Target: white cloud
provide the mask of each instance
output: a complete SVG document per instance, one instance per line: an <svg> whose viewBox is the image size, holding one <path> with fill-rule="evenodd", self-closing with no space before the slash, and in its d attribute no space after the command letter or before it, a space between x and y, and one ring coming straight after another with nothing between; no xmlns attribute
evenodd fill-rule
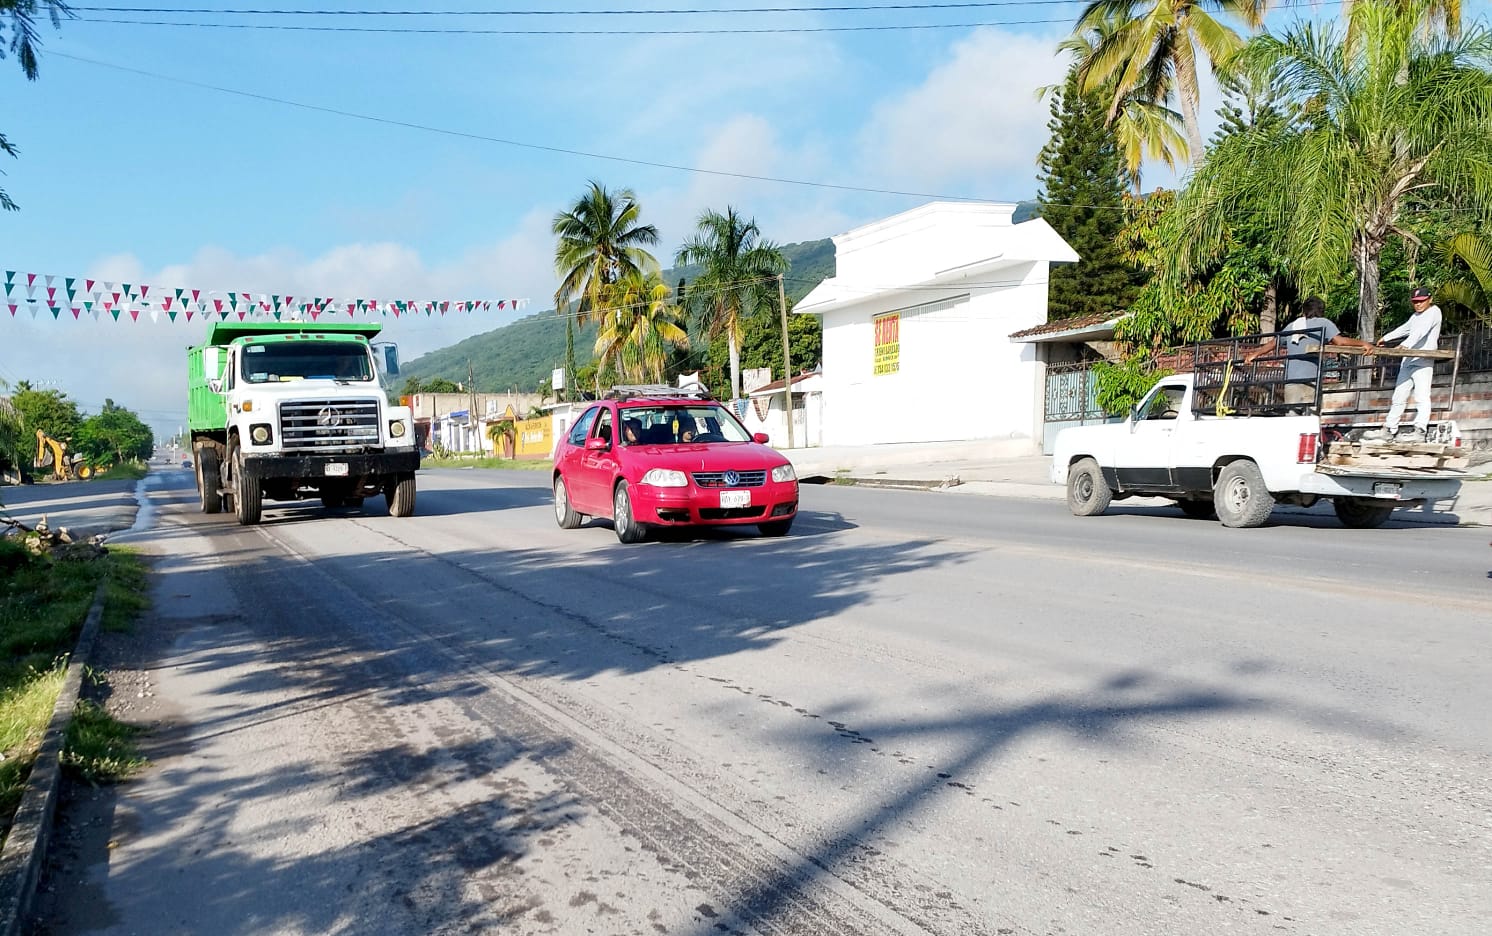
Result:
<svg viewBox="0 0 1492 936"><path fill-rule="evenodd" d="M864 175L896 188L1008 199L1030 197L1036 156L1045 141L1048 106L1035 98L1035 88L1060 81L1066 64L1055 55L1055 39L986 28L953 45L946 62L933 70L919 86L879 103L859 138Z"/></svg>

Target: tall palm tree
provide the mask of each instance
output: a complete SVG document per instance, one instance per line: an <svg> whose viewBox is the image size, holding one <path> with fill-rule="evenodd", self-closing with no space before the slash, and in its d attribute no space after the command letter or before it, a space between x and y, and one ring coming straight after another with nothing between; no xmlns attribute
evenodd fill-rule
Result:
<svg viewBox="0 0 1492 936"><path fill-rule="evenodd" d="M588 322L593 311L602 307L606 288L626 275L658 269L657 260L645 248L658 242L657 227L640 224L640 208L632 189L609 190L592 180L587 191L568 210L555 214L551 230L557 239L554 254L556 272L561 281L554 297L556 313L566 316L566 358L567 378L573 378L574 371L573 326ZM570 305L574 303L574 320L570 316Z"/></svg>
<svg viewBox="0 0 1492 936"><path fill-rule="evenodd" d="M1281 36L1262 35L1251 41L1239 64L1260 74L1275 74L1293 99L1307 109L1300 124L1234 135L1208 155L1177 205L1175 246L1178 271L1202 267L1226 249L1227 227L1246 211L1267 219L1274 230L1277 248L1294 270L1304 291L1324 291L1339 277L1344 261L1351 263L1359 282L1358 320L1361 338L1373 340L1380 306L1380 256L1392 236L1414 242L1404 212L1411 197L1442 201L1486 218L1492 211L1492 34L1481 24L1455 37L1423 29L1422 10L1411 3L1360 2L1354 6L1345 29L1302 23Z"/></svg>
<svg viewBox="0 0 1492 936"><path fill-rule="evenodd" d="M1464 274L1441 284L1436 290L1436 297L1456 302L1468 308L1483 322L1492 325L1492 237L1469 232L1456 235L1439 244L1436 251L1442 263Z"/></svg>
<svg viewBox="0 0 1492 936"><path fill-rule="evenodd" d="M1163 105L1174 96L1179 103L1193 166L1199 162L1204 151L1199 115L1198 59L1205 59L1215 70L1225 65L1242 47L1245 41L1215 13L1234 17L1251 29L1260 28L1269 0L1092 0L1078 18L1075 35L1091 29L1100 34L1100 40L1080 67L1084 92L1106 91L1110 97L1109 114L1113 122L1129 98Z"/></svg>
<svg viewBox="0 0 1492 936"><path fill-rule="evenodd" d="M1190 147L1180 129L1181 116L1167 105L1172 94L1163 84L1149 87L1132 89L1120 96L1119 106L1106 114L1106 122L1113 130L1125 168L1135 193L1141 193L1141 169L1145 159L1158 160L1174 171L1180 163L1190 162ZM1058 44L1058 53L1067 53L1079 74L1079 85L1087 77L1082 68L1123 25L1123 21L1111 14L1098 16L1090 23L1080 24L1073 34ZM1104 87L1094 91L1087 91L1109 104L1115 99L1114 88ZM1059 84L1038 88L1038 97L1042 98L1062 92L1064 86Z"/></svg>
<svg viewBox="0 0 1492 936"><path fill-rule="evenodd" d="M608 308L599 311L600 325L595 347L601 371L609 365L625 379L639 383L662 383L671 347L688 348L689 338L679 321L683 312L670 298L670 290L655 270L647 273L629 273L607 289Z"/></svg>
<svg viewBox="0 0 1492 936"><path fill-rule="evenodd" d="M8 29L0 27L0 36L9 31L9 51L16 56L27 79L35 81L39 73L39 63L36 52L39 41L35 23L37 12L44 11L49 14L54 27L60 26L61 17L71 15L70 8L60 0L0 0L0 24L9 19ZM0 153L16 158L20 155L17 148L0 132ZM0 210L17 211L20 207L0 188ZM4 45L0 45L0 59L5 55Z"/></svg>
<svg viewBox="0 0 1492 936"><path fill-rule="evenodd" d="M740 352L743 319L759 309L771 308L777 300L776 276L786 272L788 264L781 251L774 243L763 239L754 219L746 219L728 205L724 214L711 210L704 211L697 220L695 233L677 250L675 261L677 266L696 266L702 269L690 285L689 299L703 307L711 336L723 335L728 341L732 399L740 397Z"/></svg>

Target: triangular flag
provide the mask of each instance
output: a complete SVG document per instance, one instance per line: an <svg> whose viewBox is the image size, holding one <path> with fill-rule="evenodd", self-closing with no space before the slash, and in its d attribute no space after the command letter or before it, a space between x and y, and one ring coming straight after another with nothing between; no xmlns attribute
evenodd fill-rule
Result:
<svg viewBox="0 0 1492 936"><path fill-rule="evenodd" d="M190 322L192 320L194 313L192 309L188 305L185 309L186 320Z"/></svg>
<svg viewBox="0 0 1492 936"><path fill-rule="evenodd" d="M6 275L6 281L7 285L13 283L15 275L16 275L15 271L5 271Z"/></svg>
<svg viewBox="0 0 1492 936"><path fill-rule="evenodd" d="M178 303L182 301L184 290L183 288L177 288L175 291L175 297Z"/></svg>
<svg viewBox="0 0 1492 936"><path fill-rule="evenodd" d="M192 298L194 302L200 301L200 291L197 289L192 289L191 292Z"/></svg>
<svg viewBox="0 0 1492 936"><path fill-rule="evenodd" d="M121 310L116 306L111 303L107 305L114 307L108 308L108 310L116 323L119 318Z"/></svg>
<svg viewBox="0 0 1492 936"><path fill-rule="evenodd" d="M7 281L5 285L6 296L9 297L11 294L15 284L13 282Z"/></svg>
<svg viewBox="0 0 1492 936"><path fill-rule="evenodd" d="M70 301L75 297L76 293L75 285L76 279L68 276L65 280L65 289L68 295Z"/></svg>
<svg viewBox="0 0 1492 936"><path fill-rule="evenodd" d="M143 298L148 296L148 289L151 288L147 285L143 284L139 286L139 295Z"/></svg>
<svg viewBox="0 0 1492 936"><path fill-rule="evenodd" d="M214 298L212 301L216 312L221 313L223 309L223 300Z"/></svg>
<svg viewBox="0 0 1492 936"><path fill-rule="evenodd" d="M14 317L18 308L17 304L13 303L9 303L8 306L11 315Z"/></svg>
<svg viewBox="0 0 1492 936"><path fill-rule="evenodd" d="M56 288L50 286L46 288L49 304L55 302L56 296Z"/></svg>
<svg viewBox="0 0 1492 936"><path fill-rule="evenodd" d="M54 286L55 277L54 275L44 275L43 277L47 286Z"/></svg>
<svg viewBox="0 0 1492 936"><path fill-rule="evenodd" d="M85 279L85 291L92 292L95 281L90 279Z"/></svg>
<svg viewBox="0 0 1492 936"><path fill-rule="evenodd" d="M133 308L128 311L133 321L138 321L139 314L139 310Z"/></svg>
<svg viewBox="0 0 1492 936"><path fill-rule="evenodd" d="M76 306L71 308L72 313L76 321L79 318L82 312L82 308Z"/></svg>
<svg viewBox="0 0 1492 936"><path fill-rule="evenodd" d="M54 316L54 320L60 318L60 314L61 308L55 305L49 305L50 310Z"/></svg>
<svg viewBox="0 0 1492 936"><path fill-rule="evenodd" d="M33 273L27 273L27 285L29 286L34 285L37 275Z"/></svg>
<svg viewBox="0 0 1492 936"><path fill-rule="evenodd" d="M171 296L166 296L161 300L164 308L166 311L170 312L173 300ZM172 319L174 322L174 315Z"/></svg>

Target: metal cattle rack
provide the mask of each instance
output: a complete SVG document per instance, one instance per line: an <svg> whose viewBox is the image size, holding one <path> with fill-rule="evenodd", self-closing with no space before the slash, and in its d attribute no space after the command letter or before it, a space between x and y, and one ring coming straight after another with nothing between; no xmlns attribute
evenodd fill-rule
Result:
<svg viewBox="0 0 1492 936"><path fill-rule="evenodd" d="M616 385L606 392L604 398L610 400L689 399L714 401L714 398L703 385L696 382L679 387L674 387L663 384Z"/></svg>

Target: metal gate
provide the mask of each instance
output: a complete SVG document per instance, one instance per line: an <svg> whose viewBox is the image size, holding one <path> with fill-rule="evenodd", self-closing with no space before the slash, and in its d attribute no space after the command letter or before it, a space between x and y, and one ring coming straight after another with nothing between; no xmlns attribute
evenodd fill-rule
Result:
<svg viewBox="0 0 1492 936"><path fill-rule="evenodd" d="M1057 434L1062 428L1107 422L1108 418L1097 402L1097 383L1091 371L1091 361L1047 365L1046 371L1043 438L1043 454L1051 454Z"/></svg>

